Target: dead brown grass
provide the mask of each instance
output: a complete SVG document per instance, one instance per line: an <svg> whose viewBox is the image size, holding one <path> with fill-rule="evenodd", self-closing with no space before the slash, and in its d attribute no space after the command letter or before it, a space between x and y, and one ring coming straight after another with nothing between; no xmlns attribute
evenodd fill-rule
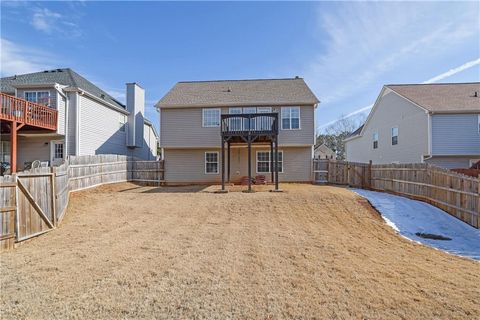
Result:
<svg viewBox="0 0 480 320"><path fill-rule="evenodd" d="M284 193L271 192L215 194L202 187L137 187L133 183L107 186L73 194L67 215L60 228L0 256L1 288L0 302L1 316L5 319L40 319L63 318L103 319L118 318L206 318L217 319L234 318L279 319L283 318L354 319L480 319L480 264L411 242L395 234L358 196L343 188L305 185L282 185Z"/></svg>

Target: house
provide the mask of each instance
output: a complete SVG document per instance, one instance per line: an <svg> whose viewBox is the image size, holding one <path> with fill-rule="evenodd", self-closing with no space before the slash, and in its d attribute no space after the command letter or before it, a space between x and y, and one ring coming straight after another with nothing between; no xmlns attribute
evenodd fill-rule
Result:
<svg viewBox="0 0 480 320"><path fill-rule="evenodd" d="M67 155L120 154L133 156L143 159L154 160L156 157L158 136L151 122L144 118L144 91L137 83L127 83L126 88L126 106L71 69L56 69L1 78L1 98L0 102L1 136L0 161L11 163L12 172L23 169L36 159L48 165L59 165Z"/></svg>
<svg viewBox="0 0 480 320"><path fill-rule="evenodd" d="M324 144L319 145L315 146L314 151L314 159L331 159L335 160L336 158L336 153L331 149Z"/></svg>
<svg viewBox="0 0 480 320"><path fill-rule="evenodd" d="M426 162L446 168L467 168L480 159L480 82L473 83L416 84L398 85L386 85L382 89L364 125L358 129L345 139L346 147L346 157L348 161L365 162L371 160L375 163L383 164L388 163L413 163Z"/></svg>
<svg viewBox="0 0 480 320"><path fill-rule="evenodd" d="M165 177L166 183L174 184L197 183L218 183L223 180L238 184L246 176L265 176L267 182L290 181L304 182L311 181L311 169L315 136L314 111L319 102L301 77L283 79L234 80L178 82L156 105L160 112L160 142L163 152L166 170ZM278 180L273 173L278 168Z"/></svg>

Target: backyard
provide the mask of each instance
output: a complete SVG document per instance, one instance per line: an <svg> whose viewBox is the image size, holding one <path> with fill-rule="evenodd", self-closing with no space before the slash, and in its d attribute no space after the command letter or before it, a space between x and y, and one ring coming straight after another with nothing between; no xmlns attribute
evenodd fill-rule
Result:
<svg viewBox="0 0 480 320"><path fill-rule="evenodd" d="M480 263L445 253L405 239L384 223L379 215L364 199L345 188L294 184L282 184L283 193L266 192L266 187L253 194L237 192L215 194L212 187L140 187L134 184L124 183L104 186L72 194L67 214L59 228L0 255L1 293L0 307L2 319L19 319L84 318L95 319L118 318L240 318L273 319L285 318L376 319L413 319L418 318L453 319L480 318Z"/></svg>

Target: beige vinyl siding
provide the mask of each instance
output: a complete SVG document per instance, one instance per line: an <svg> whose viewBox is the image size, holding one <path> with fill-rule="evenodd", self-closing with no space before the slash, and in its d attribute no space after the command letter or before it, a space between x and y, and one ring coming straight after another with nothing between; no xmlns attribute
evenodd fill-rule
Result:
<svg viewBox="0 0 480 320"><path fill-rule="evenodd" d="M417 163L422 161L423 156L428 154L428 116L425 111L406 100L388 89L380 100L374 113L364 129L362 136L346 142L346 157L348 161L365 162L372 161L379 164L396 162L405 163ZM397 145L392 145L391 140L391 133L392 127L398 127L399 132ZM373 150L373 135L376 131L379 136L378 148Z"/></svg>
<svg viewBox="0 0 480 320"><path fill-rule="evenodd" d="M221 157L220 148L207 148L205 149L165 149L164 153L166 173L165 171L166 182L171 184L180 183L221 183ZM279 173L279 182L311 182L311 177L312 147L285 147L280 149L283 153L283 164L284 168L283 173ZM248 175L248 152L246 146L234 147L231 150L231 181L236 183L240 182L241 178ZM219 152L219 174L205 174L205 152ZM258 146L252 147L252 176L257 175L256 170L256 151L269 151L269 146ZM261 173L270 181L270 173Z"/></svg>
<svg viewBox="0 0 480 320"><path fill-rule="evenodd" d="M50 161L51 156L50 149L50 142L53 138L44 136L42 137L30 137L18 136L17 153L17 165L19 170L24 170L24 162L31 162L35 160L46 161Z"/></svg>
<svg viewBox="0 0 480 320"><path fill-rule="evenodd" d="M110 154L127 154L126 139L126 133L120 131L119 120L121 113L103 105L85 96L78 96L79 100L79 150L79 155Z"/></svg>
<svg viewBox="0 0 480 320"><path fill-rule="evenodd" d="M201 147L218 147L220 144L220 127L202 127L202 108L176 108L174 109L162 108L160 119L160 140L161 147L168 148ZM313 145L314 141L314 106L300 106L300 130L280 130L279 137L279 144L284 146L293 145ZM280 106L272 107L272 112L279 112L279 121L281 121ZM229 107L221 108L222 114L229 114Z"/></svg>

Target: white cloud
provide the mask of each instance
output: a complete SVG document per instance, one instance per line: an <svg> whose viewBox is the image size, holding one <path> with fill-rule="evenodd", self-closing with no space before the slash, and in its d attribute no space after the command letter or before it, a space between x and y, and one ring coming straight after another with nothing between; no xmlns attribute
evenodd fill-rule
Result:
<svg viewBox="0 0 480 320"><path fill-rule="evenodd" d="M46 33L50 33L57 29L57 24L63 16L56 12L51 11L46 8L37 8L33 14L32 21L32 25L36 30L42 31Z"/></svg>
<svg viewBox="0 0 480 320"><path fill-rule="evenodd" d="M475 66L480 65L480 58L467 62L458 67L448 70L448 71L422 82L424 84L428 84L435 83L442 80L452 76ZM373 104L360 108L344 116L344 118L349 118L358 115L358 114L370 112L373 106ZM319 130L325 128L339 120L334 120L327 123L321 125L316 129Z"/></svg>
<svg viewBox="0 0 480 320"><path fill-rule="evenodd" d="M326 49L306 65L304 75L314 91L323 94L320 109L354 96L370 85L383 83L382 79L400 68L414 65L426 61L433 56L439 56L447 53L458 45L470 40L478 42L479 23L478 12L479 4L474 2L448 6L448 4L427 2L423 3L405 3L380 2L354 3L349 2L336 11L320 11L318 17L319 34L328 36L326 43L322 43Z"/></svg>
<svg viewBox="0 0 480 320"><path fill-rule="evenodd" d="M67 16L51 10L44 8L37 7L33 9L33 13L32 17L31 24L36 30L49 34L58 33L75 37L82 35L81 30L77 23L73 22L72 20L76 15L71 15Z"/></svg>
<svg viewBox="0 0 480 320"><path fill-rule="evenodd" d="M477 59L472 61L467 62L464 64L456 68L451 69L439 75L427 80L423 82L424 84L433 83L437 82L454 75L463 71L471 68L477 65L480 65L480 58Z"/></svg>
<svg viewBox="0 0 480 320"><path fill-rule="evenodd" d="M28 47L19 45L7 39L1 38L0 41L0 74L3 76L8 76L16 74L29 73L52 68L56 59L50 54Z"/></svg>

